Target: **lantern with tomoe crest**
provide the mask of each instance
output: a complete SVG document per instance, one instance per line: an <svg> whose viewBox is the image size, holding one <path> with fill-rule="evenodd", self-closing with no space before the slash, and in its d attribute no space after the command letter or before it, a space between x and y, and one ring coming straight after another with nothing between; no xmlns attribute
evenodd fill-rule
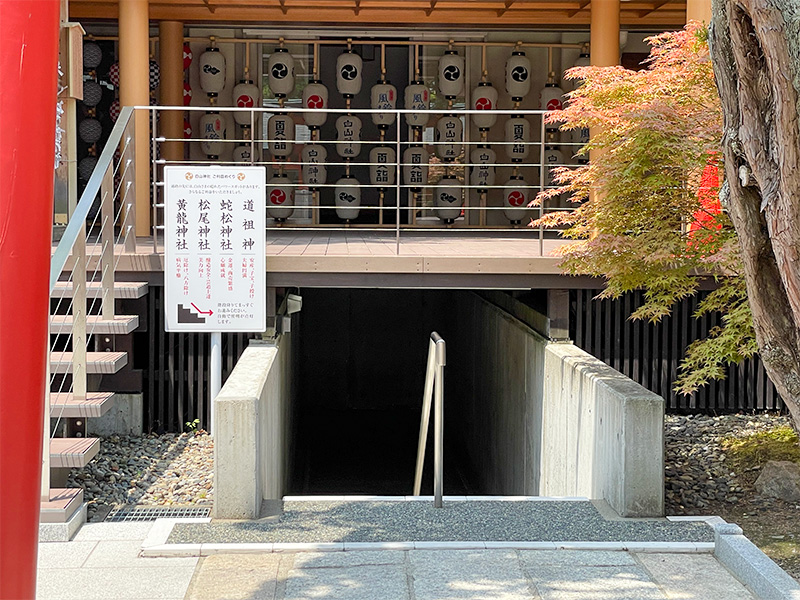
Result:
<svg viewBox="0 0 800 600"><path fill-rule="evenodd" d="M439 88L446 99L451 100L463 95L464 91L464 57L458 55L455 50L445 50L444 54L440 58L438 64Z"/></svg>
<svg viewBox="0 0 800 600"><path fill-rule="evenodd" d="M276 48L274 52L269 56L267 67L268 80L270 90L279 98L287 97L294 89L295 85L295 62L293 57L286 48Z"/></svg>
<svg viewBox="0 0 800 600"><path fill-rule="evenodd" d="M410 146L403 152L403 180L408 187L414 192L420 192L428 183L429 160L430 156L429 152L422 146Z"/></svg>
<svg viewBox="0 0 800 600"><path fill-rule="evenodd" d="M448 162L456 159L461 153L463 146L462 142L463 138L463 124L461 119L452 115L446 115L438 120L436 124L435 135L436 144L435 149L437 156Z"/></svg>
<svg viewBox="0 0 800 600"><path fill-rule="evenodd" d="M488 145L482 144L472 150L469 161L473 164L470 176L470 184L474 186L481 186L477 188L479 193L487 192L489 187L495 185L496 175L496 153Z"/></svg>
<svg viewBox="0 0 800 600"><path fill-rule="evenodd" d="M395 149L387 146L377 146L372 149L369 154L369 162L371 163L369 168L370 174L370 181L372 185L380 186L379 190L394 185L396 178L396 154Z"/></svg>
<svg viewBox="0 0 800 600"><path fill-rule="evenodd" d="M289 218L294 213L293 198L293 188L290 184L289 177L285 174L276 174L268 180L267 189L267 212L268 216L273 218L277 221L282 222Z"/></svg>
<svg viewBox="0 0 800 600"><path fill-rule="evenodd" d="M301 152L302 172L303 181L313 190L319 189L315 186L325 184L327 180L327 169L325 163L327 159L327 151L324 146L316 144L306 144Z"/></svg>
<svg viewBox="0 0 800 600"><path fill-rule="evenodd" d="M360 118L353 115L342 115L337 119L336 124L337 137L336 148L338 154L344 158L353 158L358 156L360 152L361 146L360 142L361 138L362 122Z"/></svg>
<svg viewBox="0 0 800 600"><path fill-rule="evenodd" d="M335 203L337 216L342 220L349 221L358 218L360 212L359 208L361 204L361 189L358 181L355 177L341 177L336 183L335 192Z"/></svg>
<svg viewBox="0 0 800 600"><path fill-rule="evenodd" d="M438 183L434 189L434 202L436 209L436 215L447 224L451 224L461 215L462 197L462 188L460 183L455 177L449 176L444 176Z"/></svg>
<svg viewBox="0 0 800 600"><path fill-rule="evenodd" d="M429 89L420 80L416 80L406 87L404 91L404 100L406 109L416 111L429 110ZM427 123L429 119L429 114L411 112L405 114L405 118L408 125L412 127L424 127Z"/></svg>
<svg viewBox="0 0 800 600"><path fill-rule="evenodd" d="M269 119L268 126L268 147L273 156L277 158L285 158L291 154L295 137L295 125L293 120L289 115L283 114L275 114Z"/></svg>
<svg viewBox="0 0 800 600"><path fill-rule="evenodd" d="M504 196L504 205L506 208L503 212L512 224L520 224L527 211L526 209L529 202L529 186L522 176L514 175L505 183Z"/></svg>
<svg viewBox="0 0 800 600"><path fill-rule="evenodd" d="M200 128L201 148L208 158L213 159L218 158L222 151L224 146L222 141L225 137L226 128L225 123L218 112L214 111L210 111L203 114L200 118L199 124Z"/></svg>
<svg viewBox="0 0 800 600"><path fill-rule="evenodd" d="M371 108L378 112L373 112L371 116L373 122L380 129L386 129L395 122L396 114L393 112L396 106L397 92L395 86L384 80L382 80L371 88Z"/></svg>
<svg viewBox="0 0 800 600"><path fill-rule="evenodd" d="M260 88L254 84L253 80L242 79L233 89L233 98L235 106L241 108L252 108L261 106L260 93ZM233 112L234 118L237 124L247 127L251 126L251 114L253 124L257 124L258 120L258 113L253 114L247 111Z"/></svg>
<svg viewBox="0 0 800 600"><path fill-rule="evenodd" d="M346 98L351 98L358 94L361 89L362 81L362 71L363 63L362 58L351 49L348 49L337 57L337 90Z"/></svg>
<svg viewBox="0 0 800 600"><path fill-rule="evenodd" d="M497 108L498 94L497 89L493 87L491 83L487 81L481 81L473 92L473 108L483 112L479 114L473 114L472 119L476 126L482 131L487 131L497 122L497 114L493 111Z"/></svg>
<svg viewBox="0 0 800 600"><path fill-rule="evenodd" d="M199 63L200 85L202 90L210 97L217 97L224 87L226 76L226 60L224 56L217 47L208 47L204 53L199 57Z"/></svg>
<svg viewBox="0 0 800 600"><path fill-rule="evenodd" d="M563 100L564 92L555 82L555 73L550 71L547 82L541 93L540 107L542 110L555 111L563 109ZM548 130L553 130L557 129L557 124L550 124L547 126Z"/></svg>
<svg viewBox="0 0 800 600"><path fill-rule="evenodd" d="M506 89L511 98L515 102L521 102L530 91L531 83L530 75L531 71L531 64L530 60L522 50L514 50L506 63Z"/></svg>
<svg viewBox="0 0 800 600"><path fill-rule="evenodd" d="M312 109L326 109L328 106L328 101L329 95L327 87L318 80L313 80L303 89L302 102L303 108ZM303 113L303 117L307 126L312 129L316 129L322 127L327 120L328 113L321 110L318 112L311 112Z"/></svg>
<svg viewBox="0 0 800 600"><path fill-rule="evenodd" d="M506 120L505 127L505 133L506 151L512 162L520 162L527 158L530 152L531 132L530 122L526 118L519 116L515 116Z"/></svg>

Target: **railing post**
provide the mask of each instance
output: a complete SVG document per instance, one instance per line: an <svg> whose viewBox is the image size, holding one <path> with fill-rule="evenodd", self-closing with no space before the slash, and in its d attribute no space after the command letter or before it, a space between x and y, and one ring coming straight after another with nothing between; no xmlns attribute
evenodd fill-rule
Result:
<svg viewBox="0 0 800 600"><path fill-rule="evenodd" d="M395 176L396 198L396 255L400 255L400 218L401 212L400 208L401 198L401 179L402 171L400 167L402 158L401 149L401 123L401 116L398 112L396 115L396 172Z"/></svg>
<svg viewBox="0 0 800 600"><path fill-rule="evenodd" d="M436 369L434 399L434 426L435 434L434 457L434 507L441 508L443 503L443 412L444 380L444 368L446 360L445 353L445 341L439 337L435 342Z"/></svg>
<svg viewBox="0 0 800 600"><path fill-rule="evenodd" d="M114 208L113 203L114 191L113 161L105 171L101 188L101 286L102 292L101 296L102 316L103 320L113 320L115 307L114 298Z"/></svg>
<svg viewBox="0 0 800 600"><path fill-rule="evenodd" d="M421 485L429 424L434 382L431 376L435 369L435 343L430 339L427 363L425 384L423 396L423 404L419 437L417 459L413 491L413 495L419 496L421 491Z"/></svg>

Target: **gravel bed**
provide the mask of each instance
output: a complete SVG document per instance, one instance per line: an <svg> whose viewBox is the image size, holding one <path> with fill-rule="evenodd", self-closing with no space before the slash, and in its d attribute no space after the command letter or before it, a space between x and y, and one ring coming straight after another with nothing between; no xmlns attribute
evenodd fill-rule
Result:
<svg viewBox="0 0 800 600"><path fill-rule="evenodd" d="M363 501L347 502L321 501L317 502L285 502L282 513L277 520L234 522L220 522L208 524L176 524L167 543L254 543L287 542L466 541L670 541L713 542L713 530L704 523L674 522L663 520L606 520L589 501L504 502L492 501L447 501L442 509L435 509L430 501L397 502Z"/></svg>
<svg viewBox="0 0 800 600"><path fill-rule="evenodd" d="M738 415L716 416L689 416L667 415L665 421L665 496L667 514L697 514L699 510L721 503L737 504L742 498L745 484L725 465L725 454L721 444L722 439L728 436L743 437L757 432L791 424L789 417L770 414Z"/></svg>
<svg viewBox="0 0 800 600"><path fill-rule="evenodd" d="M102 518L114 506L135 504L142 506L182 506L211 505L213 501L213 441L208 434L201 432L196 434L192 433L137 436L112 436L101 438L99 454L84 469L72 469L68 476L67 487L83 487L84 498L88 503L88 516Z"/></svg>

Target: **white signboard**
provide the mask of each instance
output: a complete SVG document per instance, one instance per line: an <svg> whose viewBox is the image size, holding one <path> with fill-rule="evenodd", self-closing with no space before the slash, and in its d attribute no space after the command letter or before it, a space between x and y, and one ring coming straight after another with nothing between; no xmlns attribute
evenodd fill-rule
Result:
<svg viewBox="0 0 800 600"><path fill-rule="evenodd" d="M203 167L186 165L165 167L165 303L167 331L216 332L226 331L261 332L266 329L265 265L265 241L266 173L264 167L226 166Z"/></svg>

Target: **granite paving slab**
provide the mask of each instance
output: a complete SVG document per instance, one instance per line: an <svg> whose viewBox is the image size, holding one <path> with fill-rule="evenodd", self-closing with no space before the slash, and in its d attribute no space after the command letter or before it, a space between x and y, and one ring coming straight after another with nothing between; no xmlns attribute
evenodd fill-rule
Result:
<svg viewBox="0 0 800 600"><path fill-rule="evenodd" d="M363 565L358 567L317 569L294 569L289 572L286 583L285 600L308 600L316 598L351 600L408 600L408 585L405 565Z"/></svg>
<svg viewBox="0 0 800 600"><path fill-rule="evenodd" d="M540 595L542 600L666 600L665 596L642 568L627 566L575 566L568 568L561 566L541 566L536 568L526 569Z"/></svg>
<svg viewBox="0 0 800 600"><path fill-rule="evenodd" d="M301 543L323 542L488 541L682 542L714 542L713 529L701 522L672 522L665 519L630 520L606 520L590 501L514 502L493 501L447 502L442 509L435 509L431 502L331 501L287 501L279 518L274 520L197 523L177 523L169 536L168 543Z"/></svg>

